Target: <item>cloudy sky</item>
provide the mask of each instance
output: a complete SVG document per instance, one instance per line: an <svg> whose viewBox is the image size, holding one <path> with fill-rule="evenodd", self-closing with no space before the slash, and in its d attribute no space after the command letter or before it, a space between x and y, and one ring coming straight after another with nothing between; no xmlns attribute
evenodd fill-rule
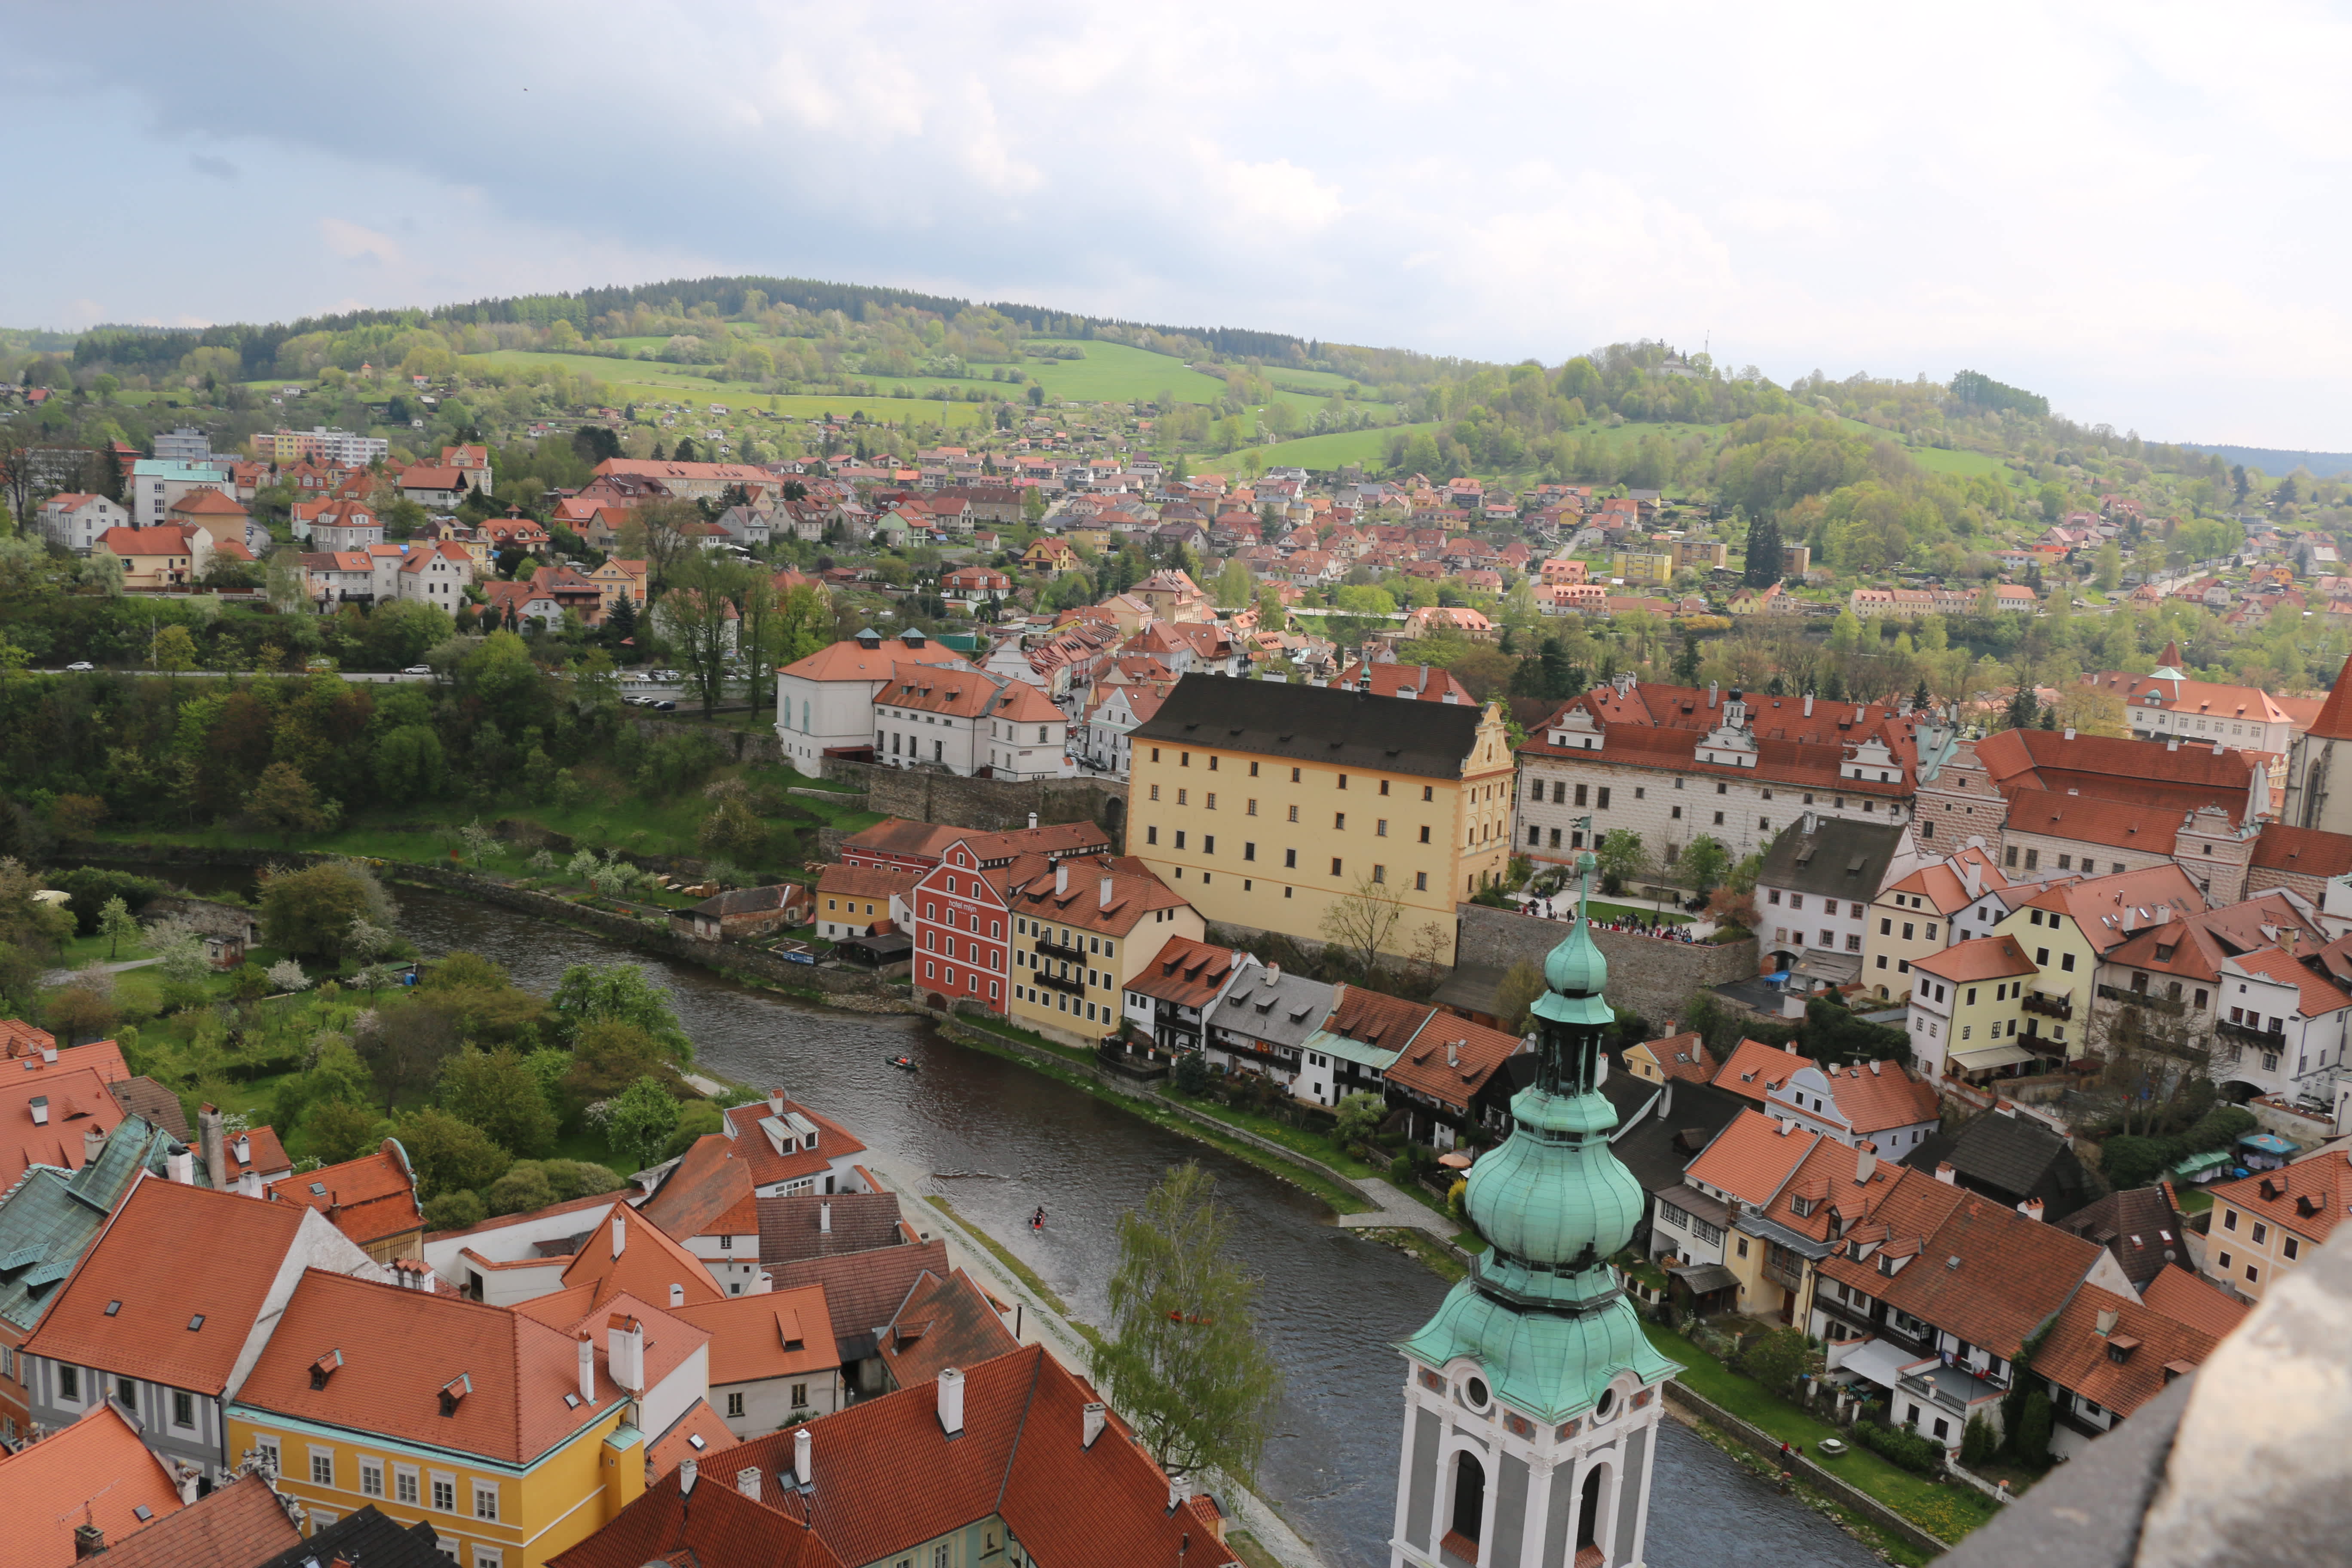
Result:
<svg viewBox="0 0 2352 1568"><path fill-rule="evenodd" d="M2163 438L2352 450L2352 407L2338 390L2352 336L2343 300L2352 106L2352 24L2344 8L2273 1L1942 6L1283 4L896 5L503 3L493 5L16 5L0 22L0 101L39 132L12 162L17 233L0 268L0 322L16 326L250 320L726 271L891 283L1176 324L1230 324L1502 360L1562 357L1612 340L1652 335L1784 380L1812 371L1943 378L1966 366L2046 393L2063 413Z"/></svg>

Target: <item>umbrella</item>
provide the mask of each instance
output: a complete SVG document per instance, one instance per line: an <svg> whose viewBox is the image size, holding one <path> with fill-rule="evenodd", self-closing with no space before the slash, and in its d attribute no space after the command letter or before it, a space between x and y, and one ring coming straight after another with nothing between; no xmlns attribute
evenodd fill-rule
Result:
<svg viewBox="0 0 2352 1568"><path fill-rule="evenodd" d="M1447 1168L1458 1170L1466 1170L1473 1164L1473 1158L1470 1154L1458 1151L1444 1154L1439 1158L1438 1163Z"/></svg>

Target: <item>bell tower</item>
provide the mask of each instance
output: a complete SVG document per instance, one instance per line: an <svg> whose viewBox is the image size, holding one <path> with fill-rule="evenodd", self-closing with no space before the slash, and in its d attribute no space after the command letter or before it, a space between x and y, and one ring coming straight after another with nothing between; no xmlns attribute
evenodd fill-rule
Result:
<svg viewBox="0 0 2352 1568"><path fill-rule="evenodd" d="M1652 1346L1609 1258L1627 1245L1643 1211L1643 1192L1608 1142L1618 1118L1599 1088L1602 1036L1614 1018L1603 996L1607 967L1583 918L1596 858L1580 856L1580 918L1544 964L1548 991L1538 1002L1537 1078L1512 1100L1513 1132L1472 1167L1465 1206L1488 1247L1423 1329L1397 1347L1406 1360L1405 1414L1391 1568L1633 1568L1642 1562L1663 1384L1679 1368Z"/></svg>

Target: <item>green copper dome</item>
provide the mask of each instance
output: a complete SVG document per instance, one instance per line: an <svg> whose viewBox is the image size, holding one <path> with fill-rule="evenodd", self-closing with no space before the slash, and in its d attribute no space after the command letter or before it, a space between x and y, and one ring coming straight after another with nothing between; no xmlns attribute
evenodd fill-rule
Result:
<svg viewBox="0 0 2352 1568"><path fill-rule="evenodd" d="M1644 1194L1608 1142L1618 1116L1599 1088L1602 1040L1614 1017L1603 994L1607 966L1586 925L1594 858L1586 853L1577 865L1582 880L1576 925L1545 963L1548 991L1533 1006L1538 1030L1536 1078L1512 1100L1513 1132L1475 1162L1467 1179L1464 1201L1469 1220L1489 1247L1425 1327L1399 1348L1432 1367L1465 1355L1479 1362L1499 1398L1538 1420L1563 1420L1589 1412L1612 1380L1630 1369L1648 1385L1673 1374L1676 1366L1648 1345L1633 1300L1626 1296L1608 1258L1627 1246L1643 1212Z"/></svg>

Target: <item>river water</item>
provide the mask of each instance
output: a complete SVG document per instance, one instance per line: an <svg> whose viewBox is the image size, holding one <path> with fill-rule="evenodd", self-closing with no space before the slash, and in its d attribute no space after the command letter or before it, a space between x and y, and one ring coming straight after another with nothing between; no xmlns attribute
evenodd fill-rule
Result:
<svg viewBox="0 0 2352 1568"><path fill-rule="evenodd" d="M1402 1363L1389 1347L1427 1320L1446 1287L1410 1257L1337 1227L1320 1201L1213 1150L1119 1112L1096 1098L999 1058L955 1047L914 1016L851 1015L804 1005L601 939L433 890L397 889L401 932L430 956L462 948L504 963L519 984L545 993L570 963L637 963L667 985L704 1069L761 1088L774 1087L835 1117L905 1170L933 1172L932 1189L1021 1257L1083 1318L1102 1322L1118 1215L1139 1204L1168 1166L1193 1159L1215 1174L1234 1216L1234 1241L1264 1276L1260 1317L1286 1382L1276 1433L1265 1452L1258 1484L1332 1568L1379 1568L1387 1563L1402 1415ZM1645 1561L1654 1568L1869 1564L1877 1559L1840 1530L1773 1489L1671 1419L1664 1424ZM921 1063L912 1076L885 1065L902 1050ZM1048 1224L1034 1234L1025 1221L1042 1205Z"/></svg>

